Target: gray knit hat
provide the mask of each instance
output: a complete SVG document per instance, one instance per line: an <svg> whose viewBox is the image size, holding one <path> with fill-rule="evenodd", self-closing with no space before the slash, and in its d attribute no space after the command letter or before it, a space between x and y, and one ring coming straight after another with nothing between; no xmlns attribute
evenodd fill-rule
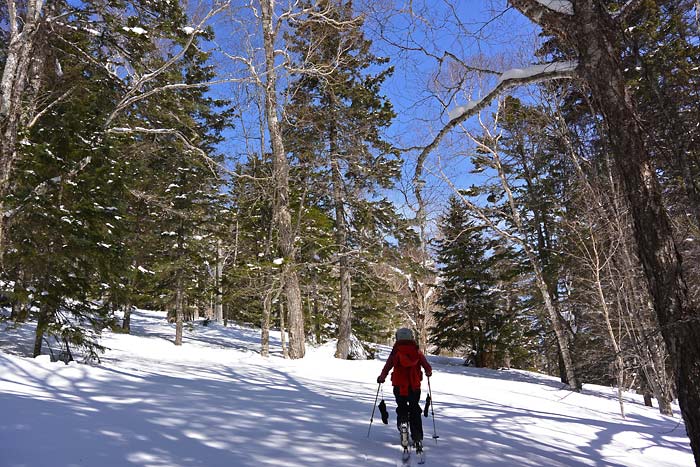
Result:
<svg viewBox="0 0 700 467"><path fill-rule="evenodd" d="M407 328L401 328L396 331L396 340L413 340L413 333L411 329Z"/></svg>

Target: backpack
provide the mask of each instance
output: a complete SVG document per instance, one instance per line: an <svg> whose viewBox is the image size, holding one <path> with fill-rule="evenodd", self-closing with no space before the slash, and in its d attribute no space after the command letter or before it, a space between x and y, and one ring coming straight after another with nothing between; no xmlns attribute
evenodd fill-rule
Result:
<svg viewBox="0 0 700 467"><path fill-rule="evenodd" d="M416 390L420 389L422 374L420 362L420 356L418 346L412 341L404 343L397 343L393 359L392 385L399 387L399 394L407 397L410 389Z"/></svg>

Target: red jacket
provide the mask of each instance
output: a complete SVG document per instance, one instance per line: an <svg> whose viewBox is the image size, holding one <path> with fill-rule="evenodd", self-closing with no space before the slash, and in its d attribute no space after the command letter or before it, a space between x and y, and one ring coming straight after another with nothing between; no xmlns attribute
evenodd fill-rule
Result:
<svg viewBox="0 0 700 467"><path fill-rule="evenodd" d="M394 368L391 378L392 385L398 387L400 395L404 396L408 396L409 392L409 388L413 390L419 390L421 385L422 375L421 367L425 370L427 375L431 376L432 372L432 368L416 343L412 340L400 340L395 343L383 369L380 375L380 379L384 380L392 368Z"/></svg>

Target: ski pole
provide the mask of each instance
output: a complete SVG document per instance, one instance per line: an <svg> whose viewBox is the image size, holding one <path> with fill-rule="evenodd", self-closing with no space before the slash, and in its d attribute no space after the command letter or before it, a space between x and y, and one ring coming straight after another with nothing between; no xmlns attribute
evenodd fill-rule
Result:
<svg viewBox="0 0 700 467"><path fill-rule="evenodd" d="M430 377L427 378L429 390L429 396L431 400L430 404L431 411L433 422L434 429L433 440L434 438L437 445L437 440L439 437L437 434L434 413L434 401L432 397L432 392L430 384Z"/></svg>
<svg viewBox="0 0 700 467"><path fill-rule="evenodd" d="M373 420L373 416L375 412L376 406L377 401L380 389L382 385L380 382L378 385L377 394L376 394L370 421L367 437L369 437L372 424Z"/></svg>

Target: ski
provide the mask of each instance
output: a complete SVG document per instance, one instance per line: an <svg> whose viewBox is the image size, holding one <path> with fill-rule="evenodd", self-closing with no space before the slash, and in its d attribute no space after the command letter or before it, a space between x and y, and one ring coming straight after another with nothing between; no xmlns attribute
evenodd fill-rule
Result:
<svg viewBox="0 0 700 467"><path fill-rule="evenodd" d="M405 467L410 465L409 435L409 427L407 422L402 422L399 424L400 444L403 449L401 460L403 466Z"/></svg>
<svg viewBox="0 0 700 467"><path fill-rule="evenodd" d="M401 460L403 465L405 466L410 465L410 452L408 448L404 448L404 451L403 451Z"/></svg>
<svg viewBox="0 0 700 467"><path fill-rule="evenodd" d="M418 464L421 465L425 463L425 454L423 450L423 446L421 441L418 441L414 443L414 445Z"/></svg>

